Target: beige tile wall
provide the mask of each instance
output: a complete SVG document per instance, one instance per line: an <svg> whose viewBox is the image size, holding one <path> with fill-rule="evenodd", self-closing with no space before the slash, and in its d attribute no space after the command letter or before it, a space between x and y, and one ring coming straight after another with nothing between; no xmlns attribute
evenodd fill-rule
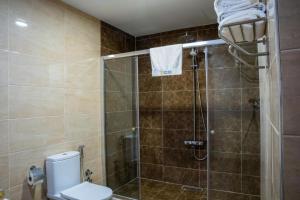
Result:
<svg viewBox="0 0 300 200"><path fill-rule="evenodd" d="M47 156L69 150L76 150L78 145L85 144L85 168L89 168L94 172L93 179L97 182L102 182L100 148L100 122L99 118L100 100L100 66L99 62L100 50L100 21L84 14L56 0L0 0L0 188L4 188L10 199L15 200L45 199L45 188L39 186L32 191L25 182L26 171L31 165L44 166L44 161ZM22 20L27 23L28 27L20 27L15 24L15 20Z"/></svg>

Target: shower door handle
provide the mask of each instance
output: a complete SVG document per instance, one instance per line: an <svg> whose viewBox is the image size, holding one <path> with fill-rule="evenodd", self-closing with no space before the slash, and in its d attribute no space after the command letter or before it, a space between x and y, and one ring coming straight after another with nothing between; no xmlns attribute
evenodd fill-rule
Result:
<svg viewBox="0 0 300 200"><path fill-rule="evenodd" d="M215 130L210 130L210 134L213 134L211 135L215 134Z"/></svg>

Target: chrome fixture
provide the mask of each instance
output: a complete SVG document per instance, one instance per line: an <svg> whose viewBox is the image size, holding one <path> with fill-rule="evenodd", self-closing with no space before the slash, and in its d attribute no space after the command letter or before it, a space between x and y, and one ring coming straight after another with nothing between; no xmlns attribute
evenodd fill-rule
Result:
<svg viewBox="0 0 300 200"><path fill-rule="evenodd" d="M80 165L81 179L82 181L86 180L83 178L85 177L84 174L83 164L84 152L85 145L79 145L78 148L78 150L80 154Z"/></svg>
<svg viewBox="0 0 300 200"><path fill-rule="evenodd" d="M93 181L91 177L93 173L90 169L87 169L85 172L85 181L92 183Z"/></svg>
<svg viewBox="0 0 300 200"><path fill-rule="evenodd" d="M193 141L184 141L185 145L190 145L193 149L193 154L195 159L199 161L202 161L207 159L207 155L201 158L200 157L196 155L196 147L199 147L204 146L205 142L203 141L198 141L196 135L197 130L196 129L196 113L197 101L197 97L198 95L199 107L200 105L201 121L198 123L201 124L201 122L204 128L206 134L207 131L206 124L204 117L203 108L200 89L199 76L199 72L198 55L198 51L196 48L192 48L190 52L190 56L192 57L192 64L191 66L193 70Z"/></svg>

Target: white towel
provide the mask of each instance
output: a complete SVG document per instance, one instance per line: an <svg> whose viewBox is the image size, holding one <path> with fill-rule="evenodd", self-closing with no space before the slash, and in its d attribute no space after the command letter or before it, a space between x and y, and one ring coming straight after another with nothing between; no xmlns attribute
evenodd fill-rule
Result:
<svg viewBox="0 0 300 200"><path fill-rule="evenodd" d="M173 45L161 47L153 48L150 49L150 53L152 70L152 76L162 76L177 75L181 75L182 73L182 44L177 44L179 45Z"/></svg>
<svg viewBox="0 0 300 200"><path fill-rule="evenodd" d="M217 17L218 23L219 23L226 18L236 13L237 12L249 10L254 10L252 9L258 10L264 12L266 11L265 6L263 3L252 3L251 1L247 0L215 0L214 6L216 14L217 14L218 18Z"/></svg>
<svg viewBox="0 0 300 200"><path fill-rule="evenodd" d="M249 41L249 42L254 40L254 39L258 39L265 35L265 22L263 21L259 21L255 23L255 31L256 31L255 35L256 37L254 38L253 29L254 31L252 23L242 25L243 30L238 26L232 26L232 30L231 30L236 42ZM227 24L241 21L245 21L260 18L265 17L265 13L259 10L255 9L251 9L243 11L237 12L226 18L219 24L219 28L220 27ZM232 41L233 41L233 39L230 32L227 27L222 30L222 34L226 37ZM244 34L244 39L243 37Z"/></svg>

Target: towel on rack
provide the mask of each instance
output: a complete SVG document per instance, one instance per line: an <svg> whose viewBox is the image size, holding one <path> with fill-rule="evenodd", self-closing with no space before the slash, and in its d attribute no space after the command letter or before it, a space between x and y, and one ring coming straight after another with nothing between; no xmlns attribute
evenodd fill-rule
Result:
<svg viewBox="0 0 300 200"><path fill-rule="evenodd" d="M240 26L232 26L232 27L230 31L227 27L222 30L222 34L226 37L232 41L238 42L247 41L252 41L261 38L265 33L265 22L263 21L257 21L259 22L255 22L255 28L254 28L252 23L244 24ZM250 10L237 12L236 13L226 18L221 22L220 21L219 27L231 23L236 23L234 22L253 20L253 19L262 18L266 16L265 13L259 10L255 9L248 9ZM255 34L254 32L255 29Z"/></svg>
<svg viewBox="0 0 300 200"><path fill-rule="evenodd" d="M239 22L243 22L260 18L266 17L265 11L266 11L265 4L257 2L255 3L249 0L215 0L214 6L217 14L218 15L219 29L225 25L232 23ZM230 40L236 42L248 41L252 41L261 38L265 33L265 21L257 21L254 25L251 23L233 26L232 25L230 29L226 27L222 29L222 33L221 34Z"/></svg>
<svg viewBox="0 0 300 200"><path fill-rule="evenodd" d="M218 17L217 20L219 24L223 19L237 12L252 9L261 10L259 11L265 12L265 6L263 3L255 2L248 0L215 0L214 4L214 8L216 13Z"/></svg>
<svg viewBox="0 0 300 200"><path fill-rule="evenodd" d="M183 45L181 44L176 44L178 45L173 45L161 47L153 48L150 49L150 54L152 70L152 76L162 76L177 75L181 75L182 73L182 51Z"/></svg>

